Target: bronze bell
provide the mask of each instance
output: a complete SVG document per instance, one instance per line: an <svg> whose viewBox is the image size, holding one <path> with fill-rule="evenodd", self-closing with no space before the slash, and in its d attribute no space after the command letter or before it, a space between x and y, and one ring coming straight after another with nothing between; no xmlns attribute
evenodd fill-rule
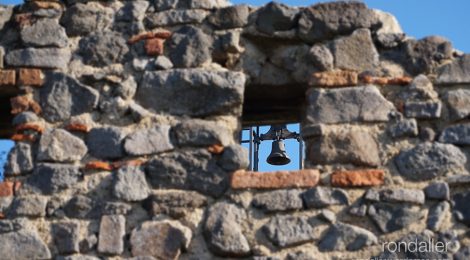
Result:
<svg viewBox="0 0 470 260"><path fill-rule="evenodd" d="M267 163L271 164L272 165L285 165L289 163L291 161L286 152L284 142L281 140L276 140L272 142L272 150L270 154L267 159Z"/></svg>

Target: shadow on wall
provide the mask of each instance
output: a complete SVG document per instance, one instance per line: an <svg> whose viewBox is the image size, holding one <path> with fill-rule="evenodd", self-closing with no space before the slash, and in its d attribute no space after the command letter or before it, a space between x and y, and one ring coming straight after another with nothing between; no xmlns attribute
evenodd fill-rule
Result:
<svg viewBox="0 0 470 260"><path fill-rule="evenodd" d="M8 154L14 145L14 142L13 142L9 140L0 140L0 181L1 183L4 179L4 167L6 163Z"/></svg>

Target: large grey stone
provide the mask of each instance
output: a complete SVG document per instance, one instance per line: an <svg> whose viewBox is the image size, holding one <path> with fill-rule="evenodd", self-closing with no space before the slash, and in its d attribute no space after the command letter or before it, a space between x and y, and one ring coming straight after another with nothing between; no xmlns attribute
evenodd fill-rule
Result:
<svg viewBox="0 0 470 260"><path fill-rule="evenodd" d="M422 102L408 101L410 102L405 102L404 107L406 117L409 117L421 119L435 119L440 118L441 114L442 107L442 103L439 101L428 101Z"/></svg>
<svg viewBox="0 0 470 260"><path fill-rule="evenodd" d="M198 67L205 63L210 62L211 58L211 52L212 40L210 36L205 33L202 29L192 26L184 26L172 34L171 38L168 42L168 50L169 56L175 68L185 68Z"/></svg>
<svg viewBox="0 0 470 260"><path fill-rule="evenodd" d="M13 202L9 213L13 216L18 217L18 216L33 217L44 217L46 214L46 206L48 201L47 197L41 196L24 196L20 197L16 197Z"/></svg>
<svg viewBox="0 0 470 260"><path fill-rule="evenodd" d="M194 209L202 207L207 204L207 198L196 192L192 191L178 191L175 190L171 191L163 191L156 193L155 192L146 199L143 204L144 208L148 211L149 215L153 216L162 214L166 214L174 218L180 218L184 216L188 213L192 213Z"/></svg>
<svg viewBox="0 0 470 260"><path fill-rule="evenodd" d="M112 9L106 7L100 3L96 2L89 2L85 4L79 3L68 7L62 17L61 22L64 26L68 35L71 36L76 36L87 35L92 32L101 31L106 28L109 27L113 20L113 15L114 13Z"/></svg>
<svg viewBox="0 0 470 260"><path fill-rule="evenodd" d="M459 124L446 127L442 132L439 138L439 142L445 143L449 143L457 145L466 146L470 145L470 123L462 123L464 124Z"/></svg>
<svg viewBox="0 0 470 260"><path fill-rule="evenodd" d="M215 12L210 15L207 20L218 29L231 29L235 28L244 27L248 23L249 9L248 5L241 4L215 10Z"/></svg>
<svg viewBox="0 0 470 260"><path fill-rule="evenodd" d="M446 215L450 208L450 204L446 201L442 201L437 203L430 208L428 213L427 220L427 228L433 231L438 231L443 223L444 219L445 219Z"/></svg>
<svg viewBox="0 0 470 260"><path fill-rule="evenodd" d="M258 208L266 212L285 211L303 209L303 202L301 196L301 190L276 190L278 191L273 191L257 194L253 197L252 204L255 208Z"/></svg>
<svg viewBox="0 0 470 260"><path fill-rule="evenodd" d="M400 204L376 203L369 206L368 213L369 216L382 232L387 233L396 231L407 227L412 224L417 222L424 218L424 212L411 206Z"/></svg>
<svg viewBox="0 0 470 260"><path fill-rule="evenodd" d="M179 146L202 146L207 147L216 144L220 144L224 146L229 144L233 138L233 134L229 132L229 131L223 124L212 121L196 119L190 120L185 120L175 126L172 130L175 135L177 141Z"/></svg>
<svg viewBox="0 0 470 260"><path fill-rule="evenodd" d="M53 129L45 132L41 137L38 150L37 160L42 161L65 162L72 162L81 160L87 152L87 148L85 144L81 139L62 129Z"/></svg>
<svg viewBox="0 0 470 260"><path fill-rule="evenodd" d="M410 180L419 181L429 180L439 176L443 176L448 172L462 171L467 160L466 156L456 147L450 144L430 143L422 143L408 150L402 151L399 155L395 157L395 163L401 175Z"/></svg>
<svg viewBox="0 0 470 260"><path fill-rule="evenodd" d="M292 29L296 24L296 20L298 12L298 9L280 3L274 2L270 2L259 9L256 24L257 29L262 32L268 34L272 34L277 31L284 31Z"/></svg>
<svg viewBox="0 0 470 260"><path fill-rule="evenodd" d="M170 259L177 260L182 250L187 249L192 237L192 233L190 229L182 225L177 221L167 221L148 221L143 223L132 231L130 239L131 249L132 256L152 256L158 259Z"/></svg>
<svg viewBox="0 0 470 260"><path fill-rule="evenodd" d="M446 103L448 108L451 119L456 120L467 118L470 114L470 89L457 89L459 90L454 90L448 91L445 95L444 93L443 99Z"/></svg>
<svg viewBox="0 0 470 260"><path fill-rule="evenodd" d="M277 216L272 217L269 222L262 227L264 233L272 243L281 248L293 246L309 242L319 238L318 226L320 225L320 222L314 222L313 218L311 219L305 216L275 215Z"/></svg>
<svg viewBox="0 0 470 260"><path fill-rule="evenodd" d="M307 120L316 124L321 123L329 124L336 123L367 122L384 122L389 120L389 113L395 110L393 104L386 100L377 88L372 86L365 86L363 87L352 87L337 89L327 90L311 89L307 94L307 100L308 104L307 113Z"/></svg>
<svg viewBox="0 0 470 260"><path fill-rule="evenodd" d="M61 69L65 69L69 62L71 57L71 53L69 49L65 48L61 49L57 48L42 48L38 49L34 48L25 48L23 49L18 49L9 51L5 57L5 61L7 65L18 67L36 67L40 68Z"/></svg>
<svg viewBox="0 0 470 260"><path fill-rule="evenodd" d="M43 117L47 120L51 122L63 121L68 119L72 116L79 115L83 113L91 112L98 104L99 96L99 92L92 88L82 84L75 79L60 73L49 73L46 78L46 82L40 91L40 103L43 110Z"/></svg>
<svg viewBox="0 0 470 260"><path fill-rule="evenodd" d="M307 140L307 159L314 164L350 164L366 166L377 166L381 164L381 161L379 155L379 150L377 142L373 136L367 132L358 130L350 130L352 131L333 133L329 134L309 140Z"/></svg>
<svg viewBox="0 0 470 260"><path fill-rule="evenodd" d="M119 169L114 176L114 181L113 192L115 197L127 201L139 201L143 200L147 198L149 194L149 190L144 171L140 167L130 166L124 166Z"/></svg>
<svg viewBox="0 0 470 260"><path fill-rule="evenodd" d="M137 102L146 108L158 112L165 112L176 115L201 116L229 114L240 115L243 98L245 79L244 75L238 72L216 71L211 71L199 69L179 69L154 72L146 72L139 87L136 97Z"/></svg>
<svg viewBox="0 0 470 260"><path fill-rule="evenodd" d="M57 47L62 48L66 47L68 43L68 39L64 28L58 24L58 22L54 19L41 19L32 25L24 27L21 31L20 35L23 42L26 46L41 47Z"/></svg>
<svg viewBox="0 0 470 260"><path fill-rule="evenodd" d="M129 49L126 41L119 33L107 31L108 32L95 32L91 34L87 37L81 39L79 43L79 52L82 56L85 63L89 65L96 66L105 66L110 65L115 63L119 63L123 62L124 56L128 53Z"/></svg>
<svg viewBox="0 0 470 260"><path fill-rule="evenodd" d="M349 36L339 38L332 42L331 47L332 52L335 62L335 67L341 69L359 71L370 70L376 68L379 61L379 56L372 40L370 31L366 29L359 29Z"/></svg>
<svg viewBox="0 0 470 260"><path fill-rule="evenodd" d="M32 157L31 146L26 143L19 142L11 150L8 155L7 162L5 166L4 170L5 175L18 175L26 173L32 171L34 166Z"/></svg>
<svg viewBox="0 0 470 260"><path fill-rule="evenodd" d="M134 132L127 137L124 142L124 148L127 153L134 156L143 155L153 154L170 151L174 148L170 140L170 125L159 125L152 128L138 130Z"/></svg>
<svg viewBox="0 0 470 260"><path fill-rule="evenodd" d="M121 215L106 215L101 218L99 234L98 246L97 248L100 253L115 255L119 255L123 253L124 249L124 238L126 231L125 227L126 223L126 218Z"/></svg>
<svg viewBox="0 0 470 260"><path fill-rule="evenodd" d="M204 227L204 235L210 250L215 254L221 256L233 256L237 257L249 255L250 251L249 243L243 233L241 225L247 218L246 212L243 209L231 204L224 202L219 202L210 207Z"/></svg>
<svg viewBox="0 0 470 260"><path fill-rule="evenodd" d="M232 144L224 148L222 155L218 161L218 165L224 169L228 171L233 171L241 169L246 169L249 165L249 157L248 150L244 147L238 144Z"/></svg>
<svg viewBox="0 0 470 260"><path fill-rule="evenodd" d="M427 199L448 200L450 199L450 193L449 184L445 182L433 182L428 185L424 190Z"/></svg>
<svg viewBox="0 0 470 260"><path fill-rule="evenodd" d="M379 22L374 12L363 3L353 2L333 2L329 3L324 3L313 5L310 7L304 9L301 13L299 20L299 31L298 31L300 38L309 43L313 43L333 38L338 35L343 35L348 34L359 28L370 28Z"/></svg>
<svg viewBox="0 0 470 260"><path fill-rule="evenodd" d="M44 163L36 166L33 173L27 180L24 186L30 187L43 193L44 194L52 194L73 187L79 181L82 176L78 166L71 165L55 164Z"/></svg>
<svg viewBox="0 0 470 260"><path fill-rule="evenodd" d="M345 251L343 250L354 251L359 250L367 246L370 246L378 243L378 238L371 232L365 229L356 226L340 223L338 223L333 225L327 230L325 234L321 239L318 245L320 251Z"/></svg>
<svg viewBox="0 0 470 260"><path fill-rule="evenodd" d="M169 10L150 14L150 15L146 16L145 22L148 28L152 28L166 26L171 26L185 24L198 24L202 22L206 18L209 13L208 11L195 9L191 10L185 10L179 9L181 10Z"/></svg>
<svg viewBox="0 0 470 260"><path fill-rule="evenodd" d="M366 199L371 198L372 194L378 193L378 197L380 201L390 202L397 203L405 203L424 204L425 200L425 195L423 191L418 189L395 188L393 189L373 190L369 190L366 194ZM374 198L377 196L373 196Z"/></svg>
<svg viewBox="0 0 470 260"><path fill-rule="evenodd" d="M170 188L195 190L201 192L202 194L217 197L221 196L229 187L229 182L230 174L218 166L210 153L205 149L175 152L164 154L154 158L148 162L146 170L150 182L154 188Z"/></svg>
<svg viewBox="0 0 470 260"><path fill-rule="evenodd" d="M461 192L452 196L452 208L455 219L456 219L460 222L464 223L465 225L470 226L470 207L468 207L468 202L470 198L470 192Z"/></svg>
<svg viewBox="0 0 470 260"><path fill-rule="evenodd" d="M49 259L52 257L51 253L46 244L39 236L36 231L23 229L16 232L11 232L3 234L0 234L0 252L2 252L2 259L16 259L20 260L35 259Z"/></svg>
<svg viewBox="0 0 470 260"><path fill-rule="evenodd" d="M348 194L342 189L334 189L326 187L315 187L301 194L303 200L307 208L319 208L326 207L332 205L345 205L349 204Z"/></svg>
<svg viewBox="0 0 470 260"><path fill-rule="evenodd" d="M110 127L93 128L88 134L86 142L89 150L90 154L98 158L111 159L116 159L125 156L124 149L122 143L126 135L122 129L117 127L110 126Z"/></svg>
<svg viewBox="0 0 470 260"><path fill-rule="evenodd" d="M470 53L456 59L451 63L444 65L437 69L437 75L438 73L437 82L439 84L455 84L470 83Z"/></svg>
<svg viewBox="0 0 470 260"><path fill-rule="evenodd" d="M52 223L52 231L54 242L59 253L62 254L78 253L80 249L79 247L80 237L80 226L78 222L61 222L57 223Z"/></svg>
<svg viewBox="0 0 470 260"><path fill-rule="evenodd" d="M395 138L406 137L413 137L418 135L418 125L416 119L410 118L412 119L399 119L397 120L388 127L388 133L389 133L391 137Z"/></svg>
<svg viewBox="0 0 470 260"><path fill-rule="evenodd" d="M123 7L119 9L117 13L116 14L116 21L123 22L127 22L140 21L144 19L146 11L149 5L148 1L137 0L139 1L135 1L125 2Z"/></svg>

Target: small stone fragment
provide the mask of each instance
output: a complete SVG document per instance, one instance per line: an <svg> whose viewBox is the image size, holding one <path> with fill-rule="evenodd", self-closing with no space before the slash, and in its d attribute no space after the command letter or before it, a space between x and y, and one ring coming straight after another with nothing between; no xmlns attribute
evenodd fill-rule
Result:
<svg viewBox="0 0 470 260"><path fill-rule="evenodd" d="M418 125L416 119L412 118L410 119L400 119L395 122L389 126L388 131L391 137L395 138L408 137L413 137L418 135Z"/></svg>
<svg viewBox="0 0 470 260"><path fill-rule="evenodd" d="M47 19L41 19L32 25L24 27L21 31L21 38L23 42L26 46L41 47L57 47L62 48L66 47L68 43L68 39L64 28L59 25L55 19L45 18Z"/></svg>
<svg viewBox="0 0 470 260"><path fill-rule="evenodd" d="M407 203L424 204L425 200L425 195L423 191L422 190L414 189L396 188L394 189L385 189L380 191L380 200L383 201L388 202L403 203L403 202Z"/></svg>
<svg viewBox="0 0 470 260"><path fill-rule="evenodd" d="M98 252L108 254L117 255L121 254L124 250L125 223L126 221L125 216L120 215L104 215L101 219L99 234L98 248Z"/></svg>
<svg viewBox="0 0 470 260"><path fill-rule="evenodd" d="M191 120L186 120L178 124L172 129L178 142L179 146L208 146L216 144L227 145L229 144L232 138L232 134L224 126L217 122L197 119L193 119Z"/></svg>
<svg viewBox="0 0 470 260"><path fill-rule="evenodd" d="M139 167L126 166L119 168L115 175L114 186L113 192L116 198L121 199L127 201L140 201L148 198L149 190L144 171Z"/></svg>
<svg viewBox="0 0 470 260"><path fill-rule="evenodd" d="M204 10L200 10L196 9L190 10L178 9L180 10L170 10L159 12L153 13L145 17L145 24L150 28L162 27L179 25L190 24L198 24L202 22L207 16L209 12Z"/></svg>
<svg viewBox="0 0 470 260"><path fill-rule="evenodd" d="M437 81L438 84L455 84L470 83L470 55L466 54L456 59L451 63L441 66L437 71L438 74Z"/></svg>
<svg viewBox="0 0 470 260"><path fill-rule="evenodd" d="M443 200L449 200L450 198L450 192L449 185L445 182L434 182L430 184L424 189L424 190L426 197L426 198L430 199Z"/></svg>
<svg viewBox="0 0 470 260"><path fill-rule="evenodd" d="M455 219L456 219L460 222L464 223L465 225L470 226L470 207L468 207L468 201L470 198L470 192L462 192L456 194L452 196L452 203L453 207L452 208Z"/></svg>
<svg viewBox="0 0 470 260"><path fill-rule="evenodd" d="M86 141L90 154L98 158L109 159L115 159L120 158L124 156L124 149L122 143L125 137L123 130L117 127L102 127L100 128L95 128L91 129L87 136L87 140Z"/></svg>
<svg viewBox="0 0 470 260"><path fill-rule="evenodd" d="M144 129L138 130L133 133L126 138L124 142L124 148L126 152L130 155L136 155L134 156L153 154L170 151L174 148L170 140L170 125L159 125L149 129Z"/></svg>
<svg viewBox="0 0 470 260"><path fill-rule="evenodd" d="M32 156L31 149L31 145L21 142L16 144L10 152L8 156L7 163L5 167L5 175L20 175L32 171L34 166Z"/></svg>
<svg viewBox="0 0 470 260"><path fill-rule="evenodd" d="M244 27L248 22L248 17L250 13L248 5L241 4L243 5L236 5L218 9L211 15L208 17L208 21L218 29L230 29Z"/></svg>
<svg viewBox="0 0 470 260"><path fill-rule="evenodd" d="M61 129L54 129L45 132L41 137L38 150L37 160L42 161L65 162L72 162L81 160L87 152L87 148L84 142L80 138L76 137L65 130Z"/></svg>
<svg viewBox="0 0 470 260"><path fill-rule="evenodd" d="M218 162L217 161L218 165L225 169L229 171L234 171L242 169L246 169L249 165L249 161L248 150L243 146L236 144L235 144L224 147L222 155Z"/></svg>
<svg viewBox="0 0 470 260"><path fill-rule="evenodd" d="M192 212L194 209L202 207L207 204L207 198L196 192L192 191L161 191L163 192L154 193L147 198L143 203L143 207L147 210L150 215L153 216L163 214L169 215L174 218L179 218L184 216L188 213Z"/></svg>
<svg viewBox="0 0 470 260"><path fill-rule="evenodd" d="M354 251L359 250L367 246L370 246L378 243L378 238L371 232L365 229L351 225L342 223L338 223L333 225L327 230L325 235L321 239L318 245L320 251L345 251L343 250Z"/></svg>
<svg viewBox="0 0 470 260"><path fill-rule="evenodd" d="M404 106L405 112L406 117L412 118L423 119L435 119L440 118L441 114L442 104L440 101L415 102L410 101L412 102L406 102Z"/></svg>
<svg viewBox="0 0 470 260"><path fill-rule="evenodd" d="M78 253L80 249L79 248L79 227L80 229L79 223L75 222L64 222L60 223L56 223L52 224L52 233L54 238L54 242L60 254Z"/></svg>
<svg viewBox="0 0 470 260"><path fill-rule="evenodd" d="M172 69L173 67L173 63L167 57L160 55L155 60L154 64L156 69L161 70L165 70Z"/></svg>
<svg viewBox="0 0 470 260"><path fill-rule="evenodd" d="M422 211L410 206L406 205L397 204L381 203L376 203L369 206L368 213L369 216L380 229L382 232L387 233L393 232L407 227L412 224L419 221L424 217Z"/></svg>
<svg viewBox="0 0 470 260"><path fill-rule="evenodd" d="M76 184L80 179L82 175L78 167L73 165L55 164L44 163L36 166L33 173L27 180L25 186L31 187L38 190L44 194L51 194L70 188Z"/></svg>
<svg viewBox="0 0 470 260"><path fill-rule="evenodd" d="M470 114L470 90L466 89L459 89L457 90L452 90L443 95L443 100L446 102L452 119L457 120L467 118Z"/></svg>
<svg viewBox="0 0 470 260"><path fill-rule="evenodd" d="M344 190L338 189L333 189L325 187L317 187L308 190L301 195L304 202L307 208L321 208L326 207L332 205L345 205L349 204L348 194Z"/></svg>
<svg viewBox="0 0 470 260"><path fill-rule="evenodd" d="M16 197L13 202L11 207L11 214L16 217L22 216L29 217L44 217L46 214L47 197L41 196L26 196L22 197Z"/></svg>
<svg viewBox="0 0 470 260"><path fill-rule="evenodd" d="M258 208L266 212L284 211L301 209L303 208L303 204L301 196L301 190L276 190L278 191L273 191L256 194L253 199L252 202L253 207Z"/></svg>
<svg viewBox="0 0 470 260"><path fill-rule="evenodd" d="M470 145L470 123L465 123L461 124L458 124L446 127L442 132L439 138L439 142L444 143L449 143L461 146L466 146Z"/></svg>
<svg viewBox="0 0 470 260"><path fill-rule="evenodd" d="M280 3L274 2L270 2L258 10L258 14L256 22L256 26L258 30L269 35L273 34L278 31L286 31L291 29L295 26L296 18L298 13L298 9Z"/></svg>
<svg viewBox="0 0 470 260"><path fill-rule="evenodd" d="M314 223L314 221L304 216L283 216L277 215L272 217L269 222L262 227L262 230L271 242L277 246L283 248L297 245L309 242L319 238L319 231L316 227L321 224L317 223Z"/></svg>
<svg viewBox="0 0 470 260"><path fill-rule="evenodd" d="M211 60L210 46L212 46L212 39L200 28L192 26L184 26L173 34L171 39L169 40L168 47L169 57L175 68L189 68L198 67Z"/></svg>
<svg viewBox="0 0 470 260"><path fill-rule="evenodd" d="M121 63L129 50L126 42L120 33L112 32L95 32L89 36L81 39L79 43L80 49L79 51L82 56L85 63L86 64L94 66L105 66L110 65L116 63Z"/></svg>
<svg viewBox="0 0 470 260"><path fill-rule="evenodd" d="M450 209L450 205L447 201L443 201L435 204L429 210L427 220L427 228L433 231L438 231L440 228L445 218L446 214L446 212Z"/></svg>

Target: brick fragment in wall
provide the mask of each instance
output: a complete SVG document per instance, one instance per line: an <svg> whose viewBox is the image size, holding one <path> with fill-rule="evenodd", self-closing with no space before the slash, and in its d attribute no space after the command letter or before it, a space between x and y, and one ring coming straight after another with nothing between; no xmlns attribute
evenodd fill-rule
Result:
<svg viewBox="0 0 470 260"><path fill-rule="evenodd" d="M34 131L41 134L44 132L44 128L42 125L33 123L24 123L26 124L21 124L16 126L15 129L15 131L19 132L30 131Z"/></svg>
<svg viewBox="0 0 470 260"><path fill-rule="evenodd" d="M43 85L45 77L45 75L43 74L41 69L36 69L20 68L18 74L18 83L19 85L28 86L32 86L39 87Z"/></svg>
<svg viewBox="0 0 470 260"><path fill-rule="evenodd" d="M0 70L0 86L15 86L16 82L16 74L15 70Z"/></svg>
<svg viewBox="0 0 470 260"><path fill-rule="evenodd" d="M0 197L4 197L13 196L14 194L14 183L9 181L5 181L0 183Z"/></svg>
<svg viewBox="0 0 470 260"><path fill-rule="evenodd" d="M282 171L270 172L255 172L240 170L233 173L231 181L231 187L234 189L247 189L251 188L258 189L270 189L293 188L307 188L316 186L319 181L319 171L317 170Z"/></svg>
<svg viewBox="0 0 470 260"><path fill-rule="evenodd" d="M133 44L138 42L142 40L146 40L150 39L157 38L164 40L170 38L171 34L171 31L160 29L162 30L159 30L148 32L138 34L131 37L128 41L129 44Z"/></svg>
<svg viewBox="0 0 470 260"><path fill-rule="evenodd" d="M155 56L162 55L164 50L163 51L164 46L163 44L163 40L158 38L153 38L145 40L145 44L144 47L147 55L151 56Z"/></svg>
<svg viewBox="0 0 470 260"><path fill-rule="evenodd" d="M331 176L331 185L338 187L356 187L373 186L382 185L384 182L384 178L385 174L384 170L353 170L349 171L335 171Z"/></svg>
<svg viewBox="0 0 470 260"><path fill-rule="evenodd" d="M327 72L319 72L313 73L309 81L309 86L332 87L339 87L354 86L358 84L358 76L357 72L351 71L331 71Z"/></svg>
<svg viewBox="0 0 470 260"><path fill-rule="evenodd" d="M39 114L43 111L42 110L38 103L30 98L29 96L18 96L10 99L11 107L12 108L11 113L13 114L17 114L30 110L34 112L35 114Z"/></svg>

